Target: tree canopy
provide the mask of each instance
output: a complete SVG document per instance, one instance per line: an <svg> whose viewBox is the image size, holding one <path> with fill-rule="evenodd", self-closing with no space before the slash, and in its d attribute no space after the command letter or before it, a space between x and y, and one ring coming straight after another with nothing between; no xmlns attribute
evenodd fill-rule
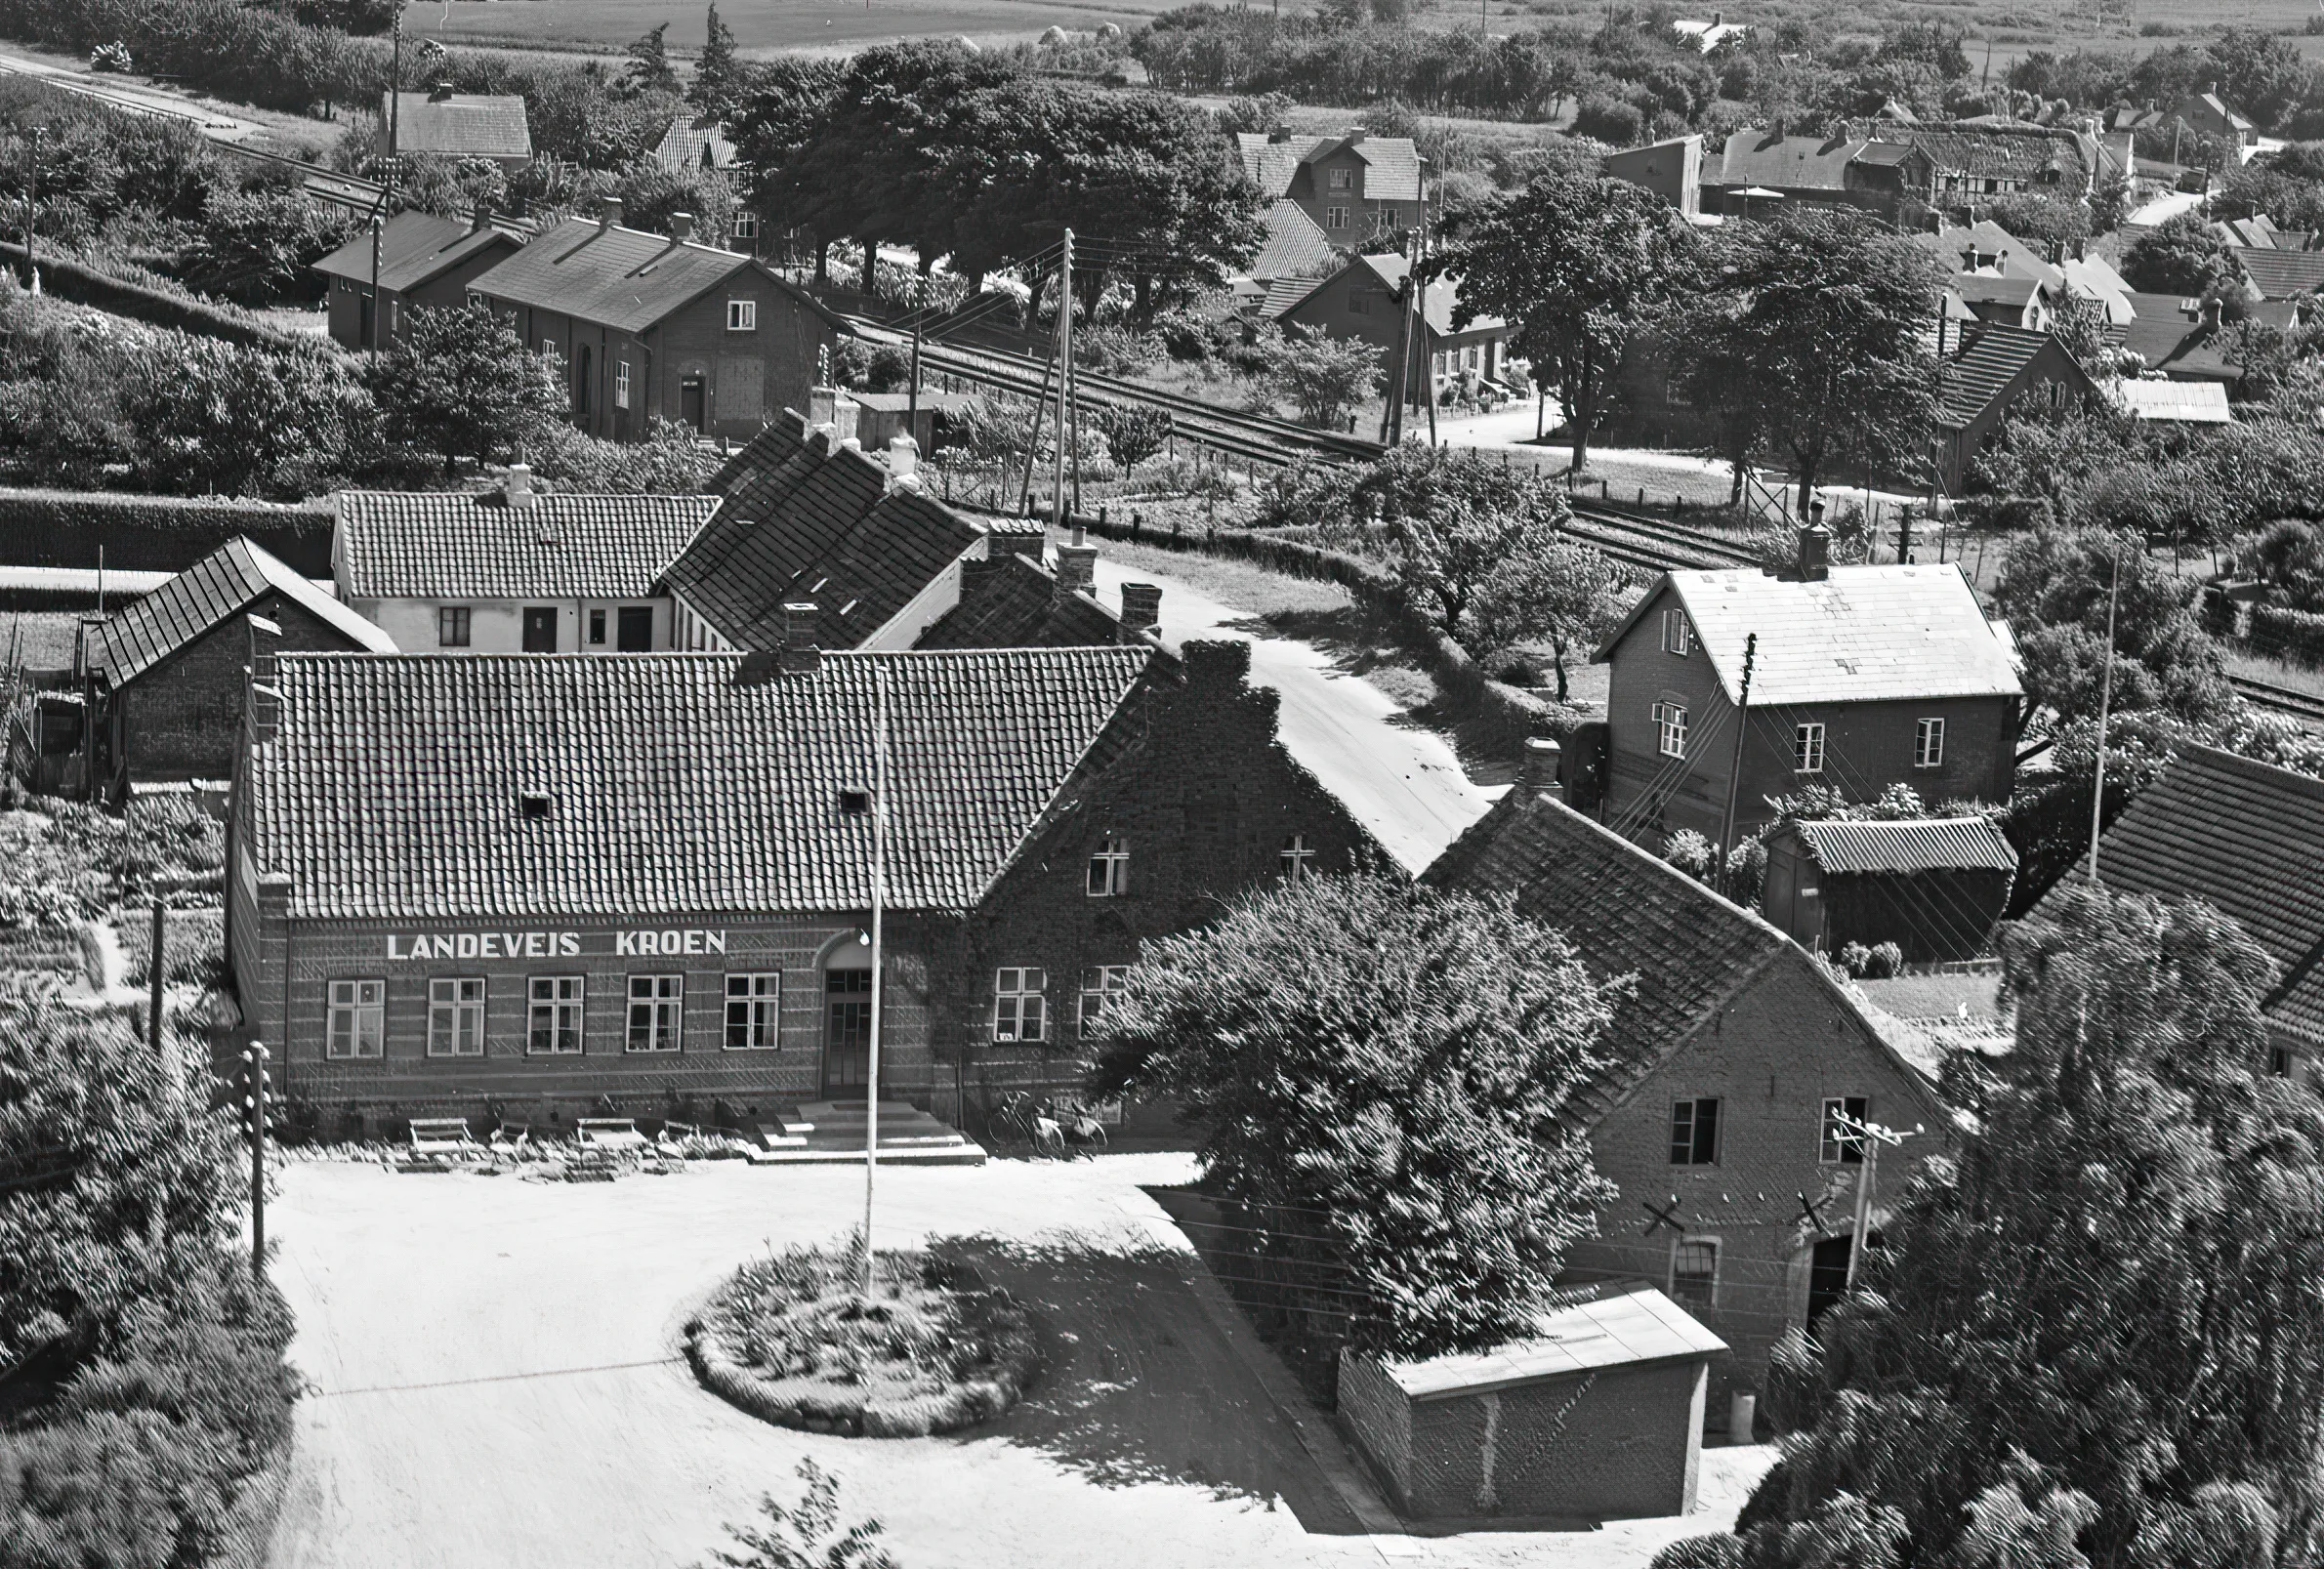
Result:
<svg viewBox="0 0 2324 1569"><path fill-rule="evenodd" d="M422 307L407 313L403 333L370 363L367 374L391 438L443 455L448 472L458 456L494 457L506 455L548 426L564 421L568 399L556 356L531 352L486 306L474 301L456 309Z"/></svg>
<svg viewBox="0 0 2324 1569"><path fill-rule="evenodd" d="M2234 262L2227 241L2214 230L2208 218L2198 211L2177 215L2133 241L2124 251L2121 273L2136 290L2190 297L2202 297L2234 272Z"/></svg>

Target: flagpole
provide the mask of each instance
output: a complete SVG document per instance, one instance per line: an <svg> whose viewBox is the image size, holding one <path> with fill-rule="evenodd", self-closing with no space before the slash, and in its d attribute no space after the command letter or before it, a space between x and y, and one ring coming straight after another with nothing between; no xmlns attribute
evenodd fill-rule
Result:
<svg viewBox="0 0 2324 1569"><path fill-rule="evenodd" d="M874 655L873 667L876 694L875 773L873 795L874 848L871 904L871 968L867 1084L865 1213L863 1227L864 1281L863 1294L868 1301L874 1294L873 1214L877 1158L884 951L885 862L888 810L888 774L889 689L885 662Z"/></svg>

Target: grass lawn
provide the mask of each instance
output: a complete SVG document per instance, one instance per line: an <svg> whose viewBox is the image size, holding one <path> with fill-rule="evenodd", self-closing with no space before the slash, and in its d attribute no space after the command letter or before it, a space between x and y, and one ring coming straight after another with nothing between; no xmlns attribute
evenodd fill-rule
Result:
<svg viewBox="0 0 2324 1569"><path fill-rule="evenodd" d="M2222 644L2222 654L2226 670L2231 675L2268 682L2324 697L2324 671L2275 658L2251 654Z"/></svg>

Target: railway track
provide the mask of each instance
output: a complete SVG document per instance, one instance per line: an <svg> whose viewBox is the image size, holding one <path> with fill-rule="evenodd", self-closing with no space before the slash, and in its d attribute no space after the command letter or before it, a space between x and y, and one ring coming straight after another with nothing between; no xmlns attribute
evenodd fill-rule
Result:
<svg viewBox="0 0 2324 1569"><path fill-rule="evenodd" d="M2253 704L2324 725L2324 698L2304 691L2246 677L2230 676L2229 681L2239 694Z"/></svg>
<svg viewBox="0 0 2324 1569"><path fill-rule="evenodd" d="M1721 569L1758 565L1758 557L1744 547L1666 519L1607 507L1603 503L1570 498L1571 518L1566 529L1616 560L1650 570Z"/></svg>

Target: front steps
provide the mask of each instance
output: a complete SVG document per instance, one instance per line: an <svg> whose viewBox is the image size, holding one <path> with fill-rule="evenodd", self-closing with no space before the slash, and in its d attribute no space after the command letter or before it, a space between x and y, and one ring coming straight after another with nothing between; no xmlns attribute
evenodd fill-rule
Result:
<svg viewBox="0 0 2324 1569"><path fill-rule="evenodd" d="M759 1165L860 1164L864 1161L868 1109L864 1100L809 1102L787 1111L776 1124L761 1124L756 1132L764 1148L752 1151L749 1159ZM905 1103L881 1102L879 1107L878 1157L881 1164L981 1166L987 1158L984 1148L936 1119Z"/></svg>

